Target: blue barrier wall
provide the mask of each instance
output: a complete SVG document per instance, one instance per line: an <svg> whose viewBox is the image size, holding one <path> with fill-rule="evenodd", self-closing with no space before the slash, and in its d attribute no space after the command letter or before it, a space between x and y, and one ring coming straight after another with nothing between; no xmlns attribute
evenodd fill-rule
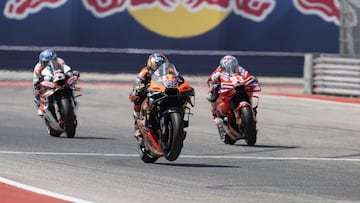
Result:
<svg viewBox="0 0 360 203"><path fill-rule="evenodd" d="M131 48L158 50L209 50L202 55L182 54L172 53L169 57L179 68L187 73L200 74L208 73L218 62L221 56L211 53L217 50L264 52L263 56L241 54L237 55L243 66L259 75L280 76L302 76L303 57L302 53L310 52L327 53L338 53L338 12L335 1L323 1L319 0L317 4L325 4L319 7L306 7L300 3L308 0L233 1L223 0L218 1L206 0L196 0L197 4L185 4L192 1L176 1L177 3L162 4L155 0L124 0L120 1L68 0L39 1L31 0L9 0L0 2L3 14L0 18L0 45L5 46L66 47ZM136 72L145 62L148 53L135 54L127 53L99 53L59 51L59 55L63 56L69 64L86 71L121 72ZM0 51L1 66L17 69L31 68L36 61L39 50L34 48L34 52L28 51L11 51L4 49ZM299 53L295 56L290 54L268 56L267 52ZM250 4L255 2L262 3L257 10L251 9ZM331 13L320 10L325 6L330 7ZM102 5L96 2L108 2ZM244 2L238 4L233 2Z"/></svg>
<svg viewBox="0 0 360 203"><path fill-rule="evenodd" d="M120 53L89 53L79 52L59 51L56 53L67 61L65 62L75 69L85 72L121 73L136 73L145 65L148 54ZM249 70L253 75L262 76L293 77L302 77L303 71L303 56L249 56L238 55L234 54L239 60L242 66ZM197 56L173 54L168 54L167 56L178 68L181 73L191 75L205 75L210 74L218 63L222 55L197 55ZM0 69L21 70L26 70L31 71L37 60L39 52L37 51L0 51L1 65Z"/></svg>

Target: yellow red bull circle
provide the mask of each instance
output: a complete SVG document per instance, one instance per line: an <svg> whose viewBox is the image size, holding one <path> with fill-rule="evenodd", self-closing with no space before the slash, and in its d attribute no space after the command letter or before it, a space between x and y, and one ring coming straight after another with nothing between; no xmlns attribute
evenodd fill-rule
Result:
<svg viewBox="0 0 360 203"><path fill-rule="evenodd" d="M187 38L197 36L207 32L213 29L220 24L223 20L227 18L230 13L230 11L225 12L218 9L204 8L198 11L193 12L183 7L180 3L173 11L166 11L157 7L149 8L144 8L133 10L128 10L131 16L139 23L147 29L159 35L171 38Z"/></svg>

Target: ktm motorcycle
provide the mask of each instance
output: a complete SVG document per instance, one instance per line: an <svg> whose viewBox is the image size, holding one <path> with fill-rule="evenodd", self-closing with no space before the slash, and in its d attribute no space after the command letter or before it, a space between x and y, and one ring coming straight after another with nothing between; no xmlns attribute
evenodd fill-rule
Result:
<svg viewBox="0 0 360 203"><path fill-rule="evenodd" d="M77 118L75 113L79 104L75 99L81 95L74 96L74 91L80 91L81 89L76 86L79 77L73 75L69 77L64 72L62 69L45 68L42 72L43 78L40 84L40 107L44 112L43 118L45 122L46 127L50 136L58 137L64 132L68 138L72 138L75 136L77 124Z"/></svg>
<svg viewBox="0 0 360 203"><path fill-rule="evenodd" d="M217 118L215 118L216 125L222 142L232 145L239 139L244 139L249 146L255 145L257 139L256 116L259 98L252 93L261 91L260 85L255 77L244 78L238 73L234 73L230 75L220 77L221 84L218 88L218 96L216 100L216 110Z"/></svg>
<svg viewBox="0 0 360 203"><path fill-rule="evenodd" d="M183 147L183 143L186 136L186 132L184 129L189 126L189 118L191 114L190 107L194 107L195 103L195 94L194 90L189 84L177 71L174 65L170 63L164 63L153 73L151 81L147 87L147 97L142 104L140 114L136 121L136 125L139 127L142 137L139 142L139 156L144 163L154 163L158 158L163 156L170 161L175 161L179 156Z"/></svg>

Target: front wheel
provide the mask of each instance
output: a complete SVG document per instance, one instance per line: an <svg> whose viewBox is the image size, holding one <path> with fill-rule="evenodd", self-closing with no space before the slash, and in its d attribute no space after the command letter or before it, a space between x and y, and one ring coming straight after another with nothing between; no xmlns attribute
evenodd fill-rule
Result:
<svg viewBox="0 0 360 203"><path fill-rule="evenodd" d="M172 161L176 160L179 156L181 152L183 145L184 136L183 121L182 117L180 112L172 112L174 113L170 113L169 118L170 118L166 125L168 136L168 143L170 147L165 157L167 160Z"/></svg>
<svg viewBox="0 0 360 203"><path fill-rule="evenodd" d="M74 109L69 98L63 98L61 101L61 117L64 123L64 130L68 138L72 138L75 136L76 128L77 123L74 111Z"/></svg>
<svg viewBox="0 0 360 203"><path fill-rule="evenodd" d="M241 115L242 123L240 127L244 132L246 137L245 140L248 145L251 146L255 145L255 144L257 140L257 135L256 124L254 118L253 112L251 108L252 107L246 106L244 108L243 106L240 110Z"/></svg>

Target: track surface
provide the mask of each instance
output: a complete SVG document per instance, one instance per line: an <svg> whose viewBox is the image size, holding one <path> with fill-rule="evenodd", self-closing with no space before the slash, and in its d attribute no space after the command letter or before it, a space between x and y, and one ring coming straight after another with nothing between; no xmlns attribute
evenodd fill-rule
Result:
<svg viewBox="0 0 360 203"><path fill-rule="evenodd" d="M222 143L211 120L209 106L205 99L206 89L202 84L194 84L196 91L196 102L182 153L178 160L170 162L161 157L155 164L145 164L137 157L137 144L133 136L132 104L128 102L127 96L131 88L131 84L109 83L82 83L84 90L78 100L80 104L78 115L79 123L75 139L61 138L54 138L47 135L42 120L36 117L36 112L32 99L30 83L3 82L0 85L0 109L1 113L0 118L0 177L39 189L41 194L39 198L55 198L44 202L176 202L338 202L358 202L360 198L360 138L360 107L358 99L334 101L300 97L298 93L299 87L278 87L264 86L260 98L258 121L259 134L256 146L248 148L242 140L231 146ZM0 182L0 192L10 186ZM16 202L17 194L6 202ZM11 193L0 193L0 199Z"/></svg>

